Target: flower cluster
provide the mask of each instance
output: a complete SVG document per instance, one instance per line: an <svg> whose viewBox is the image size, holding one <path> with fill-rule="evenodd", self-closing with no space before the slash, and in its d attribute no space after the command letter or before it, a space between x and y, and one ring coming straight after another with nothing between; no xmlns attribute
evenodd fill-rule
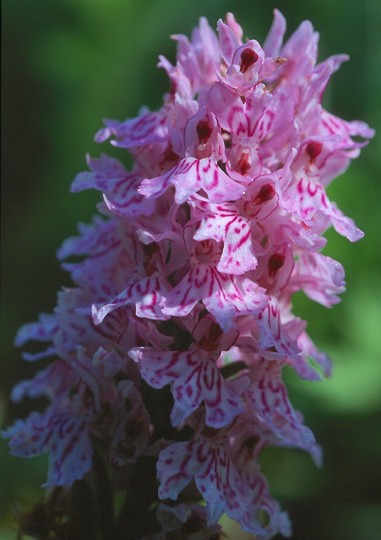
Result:
<svg viewBox="0 0 381 540"><path fill-rule="evenodd" d="M269 445L307 450L318 463L320 453L311 430L304 425L302 415L291 406L282 377L283 368L288 366L304 379L315 380L330 373L330 359L316 349L306 331L306 323L292 313L292 295L299 291L328 308L338 302L345 285L342 265L321 252L327 240L322 236L330 226L353 242L363 234L328 197L326 189L332 179L343 172L373 132L362 121L347 122L325 111L321 98L330 77L348 57L339 54L317 64L318 35L306 20L284 44L285 19L275 10L273 24L262 47L255 39L244 41L242 30L231 13L218 22L216 35L203 17L190 38L176 34L177 54L175 66L162 56L158 65L167 72L171 86L159 111L141 110L137 119L107 120L95 138L99 144L109 139L113 146L128 150L135 163L129 172L120 161L105 154L88 160L89 170L76 175L71 191L97 189L104 195L91 225L79 225L79 236L66 240L57 254L76 286L59 292L57 309L19 330L17 345L33 340L49 343L44 352L24 355L30 361L52 356L52 362L31 381L22 381L13 390L13 398L46 396L50 403L44 412L35 412L4 432L14 455L29 456L49 452L49 470L46 486L70 486L91 471L95 446L102 447L115 477L120 469L128 480L139 460L148 455L157 460L158 498L167 502L158 506L157 522L164 532L152 533L148 538L163 538L165 531L183 531L189 516L199 524L199 538L219 538L217 522L224 513L261 539L290 534L289 519L272 497L259 463L262 450ZM206 508L193 505L196 498L205 500Z"/></svg>

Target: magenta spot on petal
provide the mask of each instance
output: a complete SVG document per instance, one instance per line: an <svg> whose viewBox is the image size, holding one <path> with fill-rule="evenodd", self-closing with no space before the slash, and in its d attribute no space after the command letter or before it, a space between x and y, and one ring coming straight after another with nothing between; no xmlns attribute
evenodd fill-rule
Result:
<svg viewBox="0 0 381 540"><path fill-rule="evenodd" d="M272 199L275 195L275 189L273 185L271 184L266 184L261 187L261 188L254 201L256 204L260 204L264 202L266 202Z"/></svg>
<svg viewBox="0 0 381 540"><path fill-rule="evenodd" d="M315 196L319 188L319 186L318 184L314 184L311 182L309 182L307 186L307 190L308 192L312 197Z"/></svg>
<svg viewBox="0 0 381 540"><path fill-rule="evenodd" d="M212 127L207 119L201 119L197 124L196 129L200 144L205 144L209 138L213 131Z"/></svg>
<svg viewBox="0 0 381 540"><path fill-rule="evenodd" d="M321 153L322 149L322 143L321 143L317 141L312 141L307 144L307 146L306 151L310 158L310 162L314 162L317 156Z"/></svg>
<svg viewBox="0 0 381 540"><path fill-rule="evenodd" d="M244 176L247 174L250 169L251 165L250 161L249 154L245 152L243 152L240 157L237 164L237 168L238 172Z"/></svg>
<svg viewBox="0 0 381 540"><path fill-rule="evenodd" d="M268 268L270 277L275 277L275 276L279 269L283 266L285 259L284 255L278 253L274 253L270 258L268 262Z"/></svg>
<svg viewBox="0 0 381 540"><path fill-rule="evenodd" d="M247 48L242 51L241 56L241 64L240 69L241 73L245 73L258 59L259 58L257 53L251 49Z"/></svg>
<svg viewBox="0 0 381 540"><path fill-rule="evenodd" d="M198 345L199 345L200 349L205 349L203 350L211 351L215 350L218 345L220 339L222 334L222 331L219 325L214 322L210 327L209 331L207 335L203 336Z"/></svg>

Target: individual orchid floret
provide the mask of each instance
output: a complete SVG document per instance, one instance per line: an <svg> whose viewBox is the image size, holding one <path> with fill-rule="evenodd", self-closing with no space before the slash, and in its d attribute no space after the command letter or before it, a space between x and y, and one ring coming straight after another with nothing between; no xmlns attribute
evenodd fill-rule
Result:
<svg viewBox="0 0 381 540"><path fill-rule="evenodd" d="M212 156L215 161L226 161L224 141L216 118L214 114L209 112L205 106L199 109L197 114L188 121L185 132L185 142L187 153L191 156L201 159Z"/></svg>
<svg viewBox="0 0 381 540"><path fill-rule="evenodd" d="M225 381L217 365L218 358L222 350L228 350L239 335L235 330L223 335L219 326L215 324L209 316L204 316L193 331L195 341L187 351L157 351L147 347L134 348L128 353L138 366L143 379L154 388L161 388L167 384L171 384L171 389L175 403L171 416L172 423L175 427L183 424L186 419L204 403L205 409L205 424L214 428L219 428L228 424L243 411L243 403L240 396L249 382L245 377L231 381Z"/></svg>
<svg viewBox="0 0 381 540"><path fill-rule="evenodd" d="M234 440L234 430L230 433L226 431L218 433L210 433L198 436L188 442L181 442L170 445L160 453L158 464L158 475L161 482L158 496L163 499L169 498L176 500L180 492L194 479L197 487L205 499L209 525L216 523L224 511L230 518L239 522L243 530L251 533L262 539L269 538L277 532L281 532L288 535L289 527L287 520L280 516L278 505L269 498L267 484L256 463L251 464L250 470L244 475L241 463L237 462L237 457L241 453L235 454L234 449L231 445ZM266 527L261 521L261 512L265 513L268 523Z"/></svg>
<svg viewBox="0 0 381 540"><path fill-rule="evenodd" d="M221 80L223 82L239 93L239 95L245 95L251 91L259 81L264 63L264 51L256 40L250 40L238 48L234 53L230 64Z"/></svg>
<svg viewBox="0 0 381 540"><path fill-rule="evenodd" d="M188 315L201 300L225 333L234 326L233 318L238 315L252 314L259 313L269 300L264 289L245 276L236 276L218 272L216 267L221 255L221 250L218 244L212 240L205 240L194 244L191 254L191 268L181 281L176 285L166 297L163 311L166 315L181 316Z"/></svg>
<svg viewBox="0 0 381 540"><path fill-rule="evenodd" d="M76 398L69 401L59 394L44 413L33 412L23 421L19 420L10 428L2 433L3 437L10 439L10 450L13 455L23 457L30 457L49 452L49 468L46 486L71 486L75 480L81 479L91 468L93 450L90 437L89 427L94 417L93 412L82 405L81 399Z"/></svg>

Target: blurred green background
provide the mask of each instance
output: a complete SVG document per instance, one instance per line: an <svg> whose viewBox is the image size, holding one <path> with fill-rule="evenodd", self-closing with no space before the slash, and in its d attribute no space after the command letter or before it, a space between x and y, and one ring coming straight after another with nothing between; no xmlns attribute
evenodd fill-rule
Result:
<svg viewBox="0 0 381 540"><path fill-rule="evenodd" d="M262 41L271 23L273 7L279 7L288 20L288 36L303 19L310 19L320 34L320 60L334 53L347 52L352 58L334 75L325 97L325 108L346 119L364 119L381 134L381 5L378 0L289 0L192 0L3 0L2 165L1 368L0 419L3 427L32 409L35 403L25 402L16 406L9 404L9 390L21 378L29 378L40 367L22 362L12 343L19 325L36 319L38 312L53 310L57 290L71 282L55 260L55 251L65 237L76 233L76 222L90 220L99 193L69 194L69 186L76 173L85 168L85 152L95 155L106 148L91 142L104 117L123 119L135 115L143 103L157 109L168 86L165 74L155 69L158 53L174 60L175 44L167 37L174 33L189 33L204 14L212 25L229 10L234 12L246 35ZM364 240L354 245L330 231L327 253L342 262L346 269L348 288L342 303L329 311L297 296L294 311L309 321L310 334L319 347L333 356L335 369L331 380L318 383L301 382L291 372L287 375L292 401L303 413L325 451L324 469L316 470L307 456L295 451L270 451L264 457L264 466L274 493L292 516L295 540L379 540L381 532L381 248L380 242L381 210L381 158L380 137L375 137L347 173L330 187L331 198L367 233ZM16 507L26 509L44 496L40 485L46 478L46 461L44 457L28 461L9 457L5 442L0 441L0 540L16 538L13 512ZM237 531L231 533L232 540L242 538Z"/></svg>

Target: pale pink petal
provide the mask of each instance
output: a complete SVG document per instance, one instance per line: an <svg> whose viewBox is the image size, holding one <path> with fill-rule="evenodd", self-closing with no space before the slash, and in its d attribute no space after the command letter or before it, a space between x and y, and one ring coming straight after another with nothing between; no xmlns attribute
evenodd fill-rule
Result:
<svg viewBox="0 0 381 540"><path fill-rule="evenodd" d="M236 50L241 44L241 42L231 27L226 24L220 19L217 24L218 31L221 56L226 65L229 66L231 63L234 54Z"/></svg>
<svg viewBox="0 0 381 540"><path fill-rule="evenodd" d="M162 115L158 113L145 112L136 118L128 119L123 122L109 121L105 120L106 129L100 130L95 138L96 142L102 142L111 136L116 137L110 142L115 146L126 148L132 148L146 144L153 144L161 142L167 139L167 129L161 124Z"/></svg>
<svg viewBox="0 0 381 540"><path fill-rule="evenodd" d="M143 180L139 190L140 193L148 197L158 197L164 193L172 183L176 190L175 199L178 204L182 204L193 194L201 190L206 192L211 202L221 202L238 199L244 193L244 188L238 184L228 176L216 165L212 159L206 158L199 160L192 158L186 158L180 162L166 174L159 177Z"/></svg>
<svg viewBox="0 0 381 540"><path fill-rule="evenodd" d="M300 354L296 341L288 334L286 328L282 325L280 308L274 297L270 297L269 301L264 309L256 316L260 329L259 344L263 351L274 348L280 358L291 358L298 357Z"/></svg>
<svg viewBox="0 0 381 540"><path fill-rule="evenodd" d="M302 220L308 222L314 219L315 214L319 215L320 213L327 217L337 232L346 237L351 241L356 241L362 238L363 234L361 230L357 228L352 219L345 216L342 213L327 197L324 187L320 184L310 181L306 178L300 178L297 184L293 184L287 191L283 200L285 209L286 208L291 212L296 212Z"/></svg>
<svg viewBox="0 0 381 540"><path fill-rule="evenodd" d="M315 439L310 429L305 426L301 423L301 418L293 408L288 398L286 388L281 379L281 366L279 363L263 360L258 364L253 365L250 375L252 383L245 392L253 412L257 416L260 421L265 423L267 428L274 432L276 436L280 438L279 444L286 446L293 446L307 450L311 449L315 443Z"/></svg>
<svg viewBox="0 0 381 540"><path fill-rule="evenodd" d="M56 361L49 365L46 369L39 371L33 379L25 380L18 382L12 390L11 397L14 402L18 403L25 397L33 398L44 396L50 399L65 394L78 379L78 377L67 363L63 361Z"/></svg>
<svg viewBox="0 0 381 540"><path fill-rule="evenodd" d="M228 14L227 12L225 19L226 19L226 23L231 29L235 35L239 43L242 43L243 31L242 27L238 24L234 16L234 14L229 12Z"/></svg>
<svg viewBox="0 0 381 540"><path fill-rule="evenodd" d="M161 301L163 292L163 288L157 274L149 277L133 281L116 297L110 302L101 306L92 305L92 313L95 324L100 324L107 315L112 311L126 305L134 305L136 309L136 315L139 317L146 317L150 319L166 319L167 317L162 313L161 306Z"/></svg>
<svg viewBox="0 0 381 540"><path fill-rule="evenodd" d="M57 331L58 326L56 317L52 314L41 313L39 317L39 321L35 323L27 323L20 328L15 339L15 345L19 347L23 346L27 341L34 340L32 341L50 342Z"/></svg>
<svg viewBox="0 0 381 540"><path fill-rule="evenodd" d="M266 56L270 56L275 57L279 55L281 48L283 40L284 35L286 30L286 20L278 9L274 9L274 17L272 25L264 43L263 48L265 52Z"/></svg>
<svg viewBox="0 0 381 540"><path fill-rule="evenodd" d="M345 289L344 270L341 264L329 257L316 253L302 253L296 261L294 270L290 284L290 288L297 287L297 291L301 289L313 300L329 308L341 300L337 295L342 293Z"/></svg>

